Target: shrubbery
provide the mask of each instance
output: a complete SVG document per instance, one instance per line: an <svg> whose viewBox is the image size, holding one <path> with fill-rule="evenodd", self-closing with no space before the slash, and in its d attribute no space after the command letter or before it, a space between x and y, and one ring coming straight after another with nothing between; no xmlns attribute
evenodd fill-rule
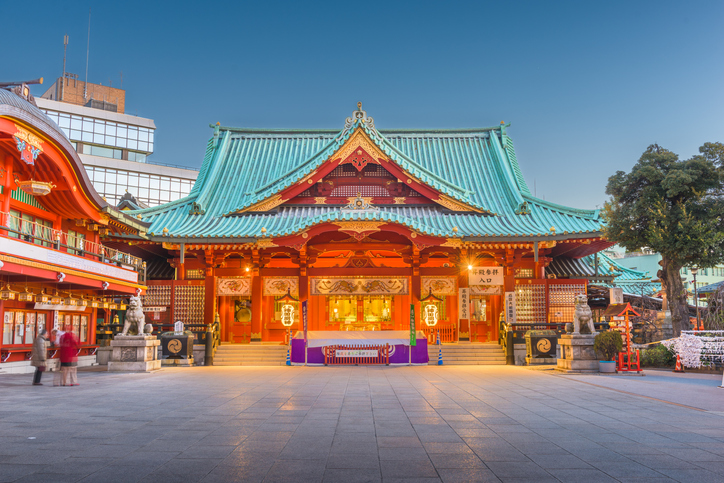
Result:
<svg viewBox="0 0 724 483"><path fill-rule="evenodd" d="M660 344L658 344L642 351L641 352L641 365L648 367L665 367L674 366L676 361L676 356L672 351Z"/></svg>
<svg viewBox="0 0 724 483"><path fill-rule="evenodd" d="M594 351L601 357L603 361L610 361L615 360L615 358L621 350L623 343L621 333L616 330L610 330L606 331L600 332L595 336L594 343Z"/></svg>

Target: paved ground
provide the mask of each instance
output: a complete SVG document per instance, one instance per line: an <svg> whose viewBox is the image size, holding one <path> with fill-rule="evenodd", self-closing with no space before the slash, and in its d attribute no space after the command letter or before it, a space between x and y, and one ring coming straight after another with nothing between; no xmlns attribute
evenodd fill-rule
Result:
<svg viewBox="0 0 724 483"><path fill-rule="evenodd" d="M682 377L664 371L641 378L590 376L554 376L549 372L506 366L386 368L220 367L164 370L150 375L81 372L79 387L30 386L30 375L0 375L0 481L162 482L167 481L341 481L345 483L384 481L550 481L724 482L724 416L716 411L724 411L724 389L716 388L722 377L693 375Z"/></svg>

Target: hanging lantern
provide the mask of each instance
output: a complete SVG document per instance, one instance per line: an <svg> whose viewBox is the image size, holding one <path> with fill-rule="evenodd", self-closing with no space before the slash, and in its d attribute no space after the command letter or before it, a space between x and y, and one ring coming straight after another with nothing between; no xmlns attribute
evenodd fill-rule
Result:
<svg viewBox="0 0 724 483"><path fill-rule="evenodd" d="M82 294L81 297L81 298L77 300L77 305L80 307L86 307L89 305L89 301L87 299L86 300Z"/></svg>
<svg viewBox="0 0 724 483"><path fill-rule="evenodd" d="M127 309L127 305L123 303L119 303L121 304L118 304L118 310L119 310L123 311Z"/></svg>
<svg viewBox="0 0 724 483"><path fill-rule="evenodd" d="M18 300L20 301L31 302L35 299L35 294L29 291L27 287L25 287L25 291L18 294Z"/></svg>
<svg viewBox="0 0 724 483"><path fill-rule="evenodd" d="M96 299L94 299L90 301L89 304L91 308L98 308L99 306L99 301Z"/></svg>
<svg viewBox="0 0 724 483"><path fill-rule="evenodd" d="M17 184L20 189L30 195L35 196L43 196L48 194L56 187L53 183L43 182L32 180L25 181L18 181Z"/></svg>
<svg viewBox="0 0 724 483"><path fill-rule="evenodd" d="M69 295L69 296L63 299L63 304L69 306L77 306L78 304L78 299L72 297L72 295Z"/></svg>
<svg viewBox="0 0 724 483"><path fill-rule="evenodd" d="M59 305L63 302L63 298L56 292L50 299L50 303L54 305Z"/></svg>
<svg viewBox="0 0 724 483"><path fill-rule="evenodd" d="M428 327L432 327L436 325L438 321L439 317L439 312L437 307L436 302L442 302L442 299L433 295L430 287L429 295L419 301L424 304L422 317L424 321Z"/></svg>
<svg viewBox="0 0 724 483"><path fill-rule="evenodd" d="M109 303L103 300L101 301L99 301L99 303L98 307L104 309L108 309L110 305Z"/></svg>
<svg viewBox="0 0 724 483"><path fill-rule="evenodd" d="M15 300L17 294L18 293L10 289L9 284L6 284L6 288L1 291L0 292L0 299L3 300Z"/></svg>
<svg viewBox="0 0 724 483"><path fill-rule="evenodd" d="M112 310L116 310L118 309L118 305L115 303L110 303L108 308Z"/></svg>
<svg viewBox="0 0 724 483"><path fill-rule="evenodd" d="M47 304L50 302L50 296L49 296L45 293L45 289L43 289L40 294L39 293L36 297L36 302L40 303Z"/></svg>
<svg viewBox="0 0 724 483"><path fill-rule="evenodd" d="M287 327L291 327L294 322L294 312L295 308L292 302L298 302L298 299L292 297L290 293L290 289L288 289L287 294L275 300L279 302L283 302L281 309L281 322L283 326Z"/></svg>

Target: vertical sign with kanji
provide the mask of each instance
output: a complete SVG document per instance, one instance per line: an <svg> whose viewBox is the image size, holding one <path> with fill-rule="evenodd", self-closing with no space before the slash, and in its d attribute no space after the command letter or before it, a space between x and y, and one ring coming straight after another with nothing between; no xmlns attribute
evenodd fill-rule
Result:
<svg viewBox="0 0 724 483"><path fill-rule="evenodd" d="M470 319L469 288L459 288L459 300L458 304L459 310L459 319L463 319L468 320Z"/></svg>
<svg viewBox="0 0 724 483"><path fill-rule="evenodd" d="M414 304L410 304L410 346L416 346L416 340L415 319L415 308Z"/></svg>
<svg viewBox="0 0 724 483"><path fill-rule="evenodd" d="M516 320L516 296L515 292L505 292L505 311L506 323L511 324L515 324Z"/></svg>
<svg viewBox="0 0 724 483"><path fill-rule="evenodd" d="M305 347L307 346L308 328L307 309L307 300L303 301L301 305L302 309L302 318L303 328Z"/></svg>
<svg viewBox="0 0 724 483"><path fill-rule="evenodd" d="M307 364L308 352L308 328L307 305L307 299L301 303L301 312L303 328L304 344L304 361L305 365Z"/></svg>

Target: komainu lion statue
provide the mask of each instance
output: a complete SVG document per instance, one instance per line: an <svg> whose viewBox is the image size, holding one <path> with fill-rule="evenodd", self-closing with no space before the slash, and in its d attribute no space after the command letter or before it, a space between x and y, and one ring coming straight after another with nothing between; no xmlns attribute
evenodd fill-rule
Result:
<svg viewBox="0 0 724 483"><path fill-rule="evenodd" d="M136 296L131 296L129 302L124 324L124 327L121 336L129 335L128 332L133 325L137 325L137 331L138 335L144 335L145 316L143 312L140 297Z"/></svg>
<svg viewBox="0 0 724 483"><path fill-rule="evenodd" d="M575 308L573 324L573 334L580 334L582 326L585 330L582 332L584 333L596 334L592 316L592 312L587 303L587 296L584 294L577 294L575 297Z"/></svg>

